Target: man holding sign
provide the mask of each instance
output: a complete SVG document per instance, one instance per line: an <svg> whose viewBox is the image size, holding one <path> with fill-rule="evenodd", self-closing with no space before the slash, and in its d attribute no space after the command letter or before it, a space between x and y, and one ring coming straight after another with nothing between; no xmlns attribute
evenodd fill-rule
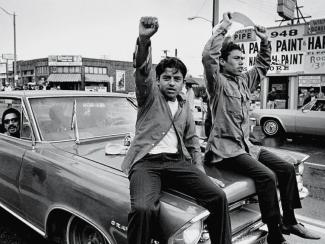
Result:
<svg viewBox="0 0 325 244"><path fill-rule="evenodd" d="M232 42L225 41L225 36L232 23L238 16L229 13L225 13L222 20L216 27L214 33L205 46L202 60L204 67L212 119L212 127L206 148L205 163L237 172L253 178L258 196L263 222L267 224L269 232L268 239L269 244L287 243L281 233L298 235L305 238L318 239L318 237L307 231L303 225L297 223L294 213L294 208L301 208L294 166L270 152L253 145L249 141L250 126L249 121L250 95L257 87L265 76L270 66L271 58L271 47L264 27L254 25L255 33L261 40L259 53L256 58L256 63L248 72L244 72L243 54L240 47ZM282 224L277 193L277 180L279 187L283 212L283 224Z"/></svg>

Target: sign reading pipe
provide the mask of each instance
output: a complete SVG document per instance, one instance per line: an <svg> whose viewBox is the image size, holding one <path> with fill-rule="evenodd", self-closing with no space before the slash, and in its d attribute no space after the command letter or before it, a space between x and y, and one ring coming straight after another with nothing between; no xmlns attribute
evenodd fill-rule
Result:
<svg viewBox="0 0 325 244"><path fill-rule="evenodd" d="M255 29L250 28L248 29L243 29L236 31L233 35L233 40L235 43L238 42L247 42L256 41L256 34L254 30Z"/></svg>

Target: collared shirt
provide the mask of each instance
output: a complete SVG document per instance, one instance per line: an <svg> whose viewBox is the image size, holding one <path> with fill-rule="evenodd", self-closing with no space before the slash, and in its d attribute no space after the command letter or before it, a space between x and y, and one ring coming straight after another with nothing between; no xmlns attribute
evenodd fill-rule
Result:
<svg viewBox="0 0 325 244"><path fill-rule="evenodd" d="M219 67L219 62L220 52L224 39L225 31L219 28L210 39L204 48L202 60L204 66L207 90L209 97L209 105L211 109L213 125L208 141L206 149L206 160L212 163L220 161L224 158L234 157L248 152L253 156L257 158L259 153L259 147L252 145L249 140L250 127L249 120L250 98L251 92L253 92L265 76L270 66L271 58L271 48L270 43L265 43L261 42L260 47L260 51L256 58L256 63L249 71L245 72L240 76L234 76L221 73Z"/></svg>
<svg viewBox="0 0 325 244"><path fill-rule="evenodd" d="M200 147L193 117L190 111L189 105L185 98L184 94L181 93L177 98L179 104L178 109L174 117L172 116L171 111L167 102L157 85L157 81L152 79L151 71L152 65L151 60L151 47L150 42L142 43L138 40L134 57L135 76L136 88L136 94L138 105L138 112L137 116L135 137L122 164L122 169L127 175L133 165L151 151L162 139L173 125L177 136L178 142L178 152L194 164L202 165L201 152Z"/></svg>
<svg viewBox="0 0 325 244"><path fill-rule="evenodd" d="M178 141L176 132L173 125L162 139L149 153L150 154L169 153L177 153L178 151ZM176 99L173 103L173 101L168 101L168 104L171 110L172 117L173 119L178 109L178 102Z"/></svg>

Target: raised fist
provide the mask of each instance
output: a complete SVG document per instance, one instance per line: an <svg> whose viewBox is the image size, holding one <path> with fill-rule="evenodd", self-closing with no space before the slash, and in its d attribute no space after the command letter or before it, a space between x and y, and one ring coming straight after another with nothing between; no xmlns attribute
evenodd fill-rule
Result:
<svg viewBox="0 0 325 244"><path fill-rule="evenodd" d="M228 30L232 24L232 20L231 19L232 17L230 12L225 12L227 13L223 13L223 18L220 23L220 25L223 29Z"/></svg>
<svg viewBox="0 0 325 244"><path fill-rule="evenodd" d="M261 40L266 41L268 40L268 36L266 30L266 28L262 26L256 25L255 26L255 30L256 34Z"/></svg>
<svg viewBox="0 0 325 244"><path fill-rule="evenodd" d="M140 41L144 41L150 39L150 37L154 35L157 31L159 27L158 20L156 17L150 17L145 16L147 17L141 17L139 25L139 35Z"/></svg>

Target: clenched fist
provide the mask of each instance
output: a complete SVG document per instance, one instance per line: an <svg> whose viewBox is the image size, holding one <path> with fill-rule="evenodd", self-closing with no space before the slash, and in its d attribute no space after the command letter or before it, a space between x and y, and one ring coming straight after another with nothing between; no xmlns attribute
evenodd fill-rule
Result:
<svg viewBox="0 0 325 244"><path fill-rule="evenodd" d="M268 38L267 31L266 33L266 28L262 26L256 25L255 24L254 30L255 28L256 35L263 41L267 42Z"/></svg>
<svg viewBox="0 0 325 244"><path fill-rule="evenodd" d="M159 27L158 20L156 17L150 17L145 16L147 17L141 17L139 25L139 35L140 41L145 41L150 39L150 37L154 35L157 31Z"/></svg>

